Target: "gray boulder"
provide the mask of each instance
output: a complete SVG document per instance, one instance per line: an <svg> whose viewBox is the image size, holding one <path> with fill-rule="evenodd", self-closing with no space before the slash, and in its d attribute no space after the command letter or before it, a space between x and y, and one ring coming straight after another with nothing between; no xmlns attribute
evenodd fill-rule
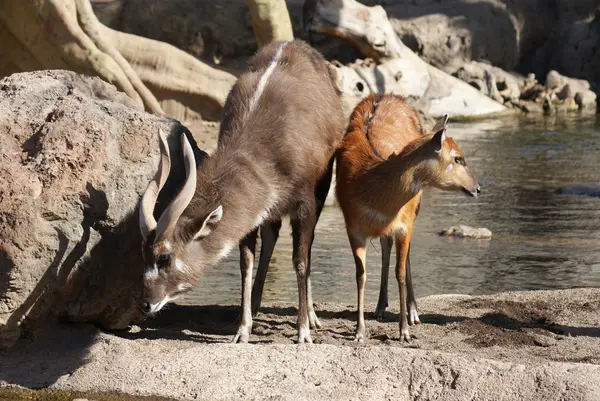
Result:
<svg viewBox="0 0 600 401"><path fill-rule="evenodd" d="M558 99L564 100L568 98L572 98L580 109L592 108L596 108L596 95L590 88L590 83L585 80L572 78L564 76L552 69L547 75L545 85L547 89L557 92Z"/></svg>
<svg viewBox="0 0 600 401"><path fill-rule="evenodd" d="M557 91L561 91L566 85L570 86L574 92L578 92L590 89L590 84L588 81L580 79L570 78L561 74L554 70L548 72L546 78L546 82L545 84L546 88Z"/></svg>
<svg viewBox="0 0 600 401"><path fill-rule="evenodd" d="M136 210L139 197L158 167L158 128L168 134L175 174L171 177L162 199L180 182L184 170L179 158L179 137L186 129L176 121L147 114L111 85L100 80L65 71L39 71L12 75L0 81L0 229L0 346L10 346L20 335L60 318L76 321L90 321L109 329L124 328L138 316L137 303L141 273L140 238Z"/></svg>
<svg viewBox="0 0 600 401"><path fill-rule="evenodd" d="M586 90L588 91L584 91L576 93L574 99L576 103L580 109L595 108L597 103L597 97L596 93L595 93L590 90Z"/></svg>
<svg viewBox="0 0 600 401"><path fill-rule="evenodd" d="M516 74L510 73L492 65L475 61L461 65L452 75L468 83L489 97L501 103L508 101L516 101L520 98L521 92L521 87L524 87L525 78Z"/></svg>

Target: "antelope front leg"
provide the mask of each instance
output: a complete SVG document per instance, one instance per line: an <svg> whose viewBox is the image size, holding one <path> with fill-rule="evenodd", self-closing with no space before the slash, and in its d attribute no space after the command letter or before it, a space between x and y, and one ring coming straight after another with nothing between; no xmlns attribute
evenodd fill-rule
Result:
<svg viewBox="0 0 600 401"><path fill-rule="evenodd" d="M312 240L309 250L308 262L307 266L306 275L307 297L307 308L309 321L309 325L310 329L318 329L323 328L318 318L314 309L314 305L312 295L312 287L310 274L311 270L311 266L312 256L311 258Z"/></svg>
<svg viewBox="0 0 600 401"><path fill-rule="evenodd" d="M275 245L278 239L279 233L281 226L281 221L276 221L278 222L267 223L260 227L261 235L261 248L258 267L252 290L251 300L252 310L252 316L256 316L260 308L264 285L268 269L272 256Z"/></svg>
<svg viewBox="0 0 600 401"><path fill-rule="evenodd" d="M309 251L316 222L316 205L313 198L302 203L291 220L293 243L293 262L297 277L299 302L298 307L298 317L297 321L298 329L298 343L312 343L308 314L307 295L307 277L309 261Z"/></svg>
<svg viewBox="0 0 600 401"><path fill-rule="evenodd" d="M380 237L380 241L382 252L382 263L380 287L379 299L376 307L375 316L377 320L382 321L384 318L384 314L388 304L388 288L389 268L391 255L391 251L393 243L393 237Z"/></svg>
<svg viewBox="0 0 600 401"><path fill-rule="evenodd" d="M356 335L355 336L355 341L363 342L364 340L366 331L364 317L364 290L366 282L366 237L359 235L354 235L349 233L349 238L355 262L356 272L357 294L357 302L358 310Z"/></svg>
<svg viewBox="0 0 600 401"><path fill-rule="evenodd" d="M410 256L410 243L409 248L407 256L406 265L406 283L408 295L408 300L407 298L408 306L408 314L409 312L408 320L408 324L412 326L421 323L418 315L416 299L415 296L412 281L411 269Z"/></svg>
<svg viewBox="0 0 600 401"><path fill-rule="evenodd" d="M400 316L399 321L400 337L400 341L410 341L410 335L408 327L407 316L406 270L406 264L410 243L410 239L412 231L412 227L408 227L407 230L406 235L402 237L396 238L396 267L395 265L396 276L399 288L400 298Z"/></svg>
<svg viewBox="0 0 600 401"><path fill-rule="evenodd" d="M240 325L237 333L231 342L238 343L247 343L252 327L251 299L252 283L252 272L255 259L255 253L257 234L258 230L254 230L241 240L239 245L240 253L240 266L242 278L242 316Z"/></svg>

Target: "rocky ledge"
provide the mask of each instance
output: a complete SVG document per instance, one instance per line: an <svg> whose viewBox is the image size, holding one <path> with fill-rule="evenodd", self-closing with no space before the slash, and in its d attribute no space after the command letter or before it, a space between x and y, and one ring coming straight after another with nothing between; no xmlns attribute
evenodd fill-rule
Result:
<svg viewBox="0 0 600 401"><path fill-rule="evenodd" d="M382 323L374 320L372 313L367 313L368 340L363 344L354 343L355 309L353 304L317 304L317 310L324 328L313 332L314 345L294 345L296 312L294 304L266 304L255 320L253 333L247 345L228 343L235 332L239 306L173 306L154 319L124 331L105 333L87 325L65 325L34 340L22 340L0 358L0 385L90 391L117 391L139 395L157 395L181 399L214 400L274 399L279 400L415 399L424 400L596 400L600 391L600 318L600 288L555 291L513 292L488 296L442 295L419 299L422 325L410 328L415 337L410 344L398 343L397 308L391 308ZM366 305L367 312L374 311L375 305Z"/></svg>

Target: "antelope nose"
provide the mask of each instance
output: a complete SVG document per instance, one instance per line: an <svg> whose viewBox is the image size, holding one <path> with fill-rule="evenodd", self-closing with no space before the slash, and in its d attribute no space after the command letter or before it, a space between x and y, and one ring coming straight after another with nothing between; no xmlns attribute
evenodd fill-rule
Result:
<svg viewBox="0 0 600 401"><path fill-rule="evenodd" d="M478 197L481 193L481 190L480 185L477 185L476 190L476 194Z"/></svg>
<svg viewBox="0 0 600 401"><path fill-rule="evenodd" d="M144 313L149 313L151 308L150 303L145 301L143 301L141 305L141 308Z"/></svg>

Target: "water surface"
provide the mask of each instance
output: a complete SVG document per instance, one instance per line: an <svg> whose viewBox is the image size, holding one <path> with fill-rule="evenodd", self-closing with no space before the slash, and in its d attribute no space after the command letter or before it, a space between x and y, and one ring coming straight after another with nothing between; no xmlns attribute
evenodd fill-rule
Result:
<svg viewBox="0 0 600 401"><path fill-rule="evenodd" d="M447 193L437 190L425 191L412 242L411 259L416 297L444 293L485 294L503 291L571 288L586 286L600 286L600 197L558 195L555 189L570 184L600 184L600 122L595 117L581 118L556 117L548 120L514 119L472 123L450 123L449 133L464 151L465 157L481 184L482 196L475 200L460 193ZM334 207L326 207L318 224L313 251L313 267L312 276L315 302L328 301L355 305L356 291L354 265L340 210ZM240 302L241 280L236 249L228 259L206 273L201 283L179 303L204 304L236 304ZM297 302L296 280L291 261L291 239L288 221L284 223L265 284L263 302L282 301ZM368 247L366 300L375 302L378 296L380 273L380 246L377 238ZM457 224L488 228L494 233L491 241L440 238L439 231ZM397 287L392 269L390 281L390 300L397 300Z"/></svg>

